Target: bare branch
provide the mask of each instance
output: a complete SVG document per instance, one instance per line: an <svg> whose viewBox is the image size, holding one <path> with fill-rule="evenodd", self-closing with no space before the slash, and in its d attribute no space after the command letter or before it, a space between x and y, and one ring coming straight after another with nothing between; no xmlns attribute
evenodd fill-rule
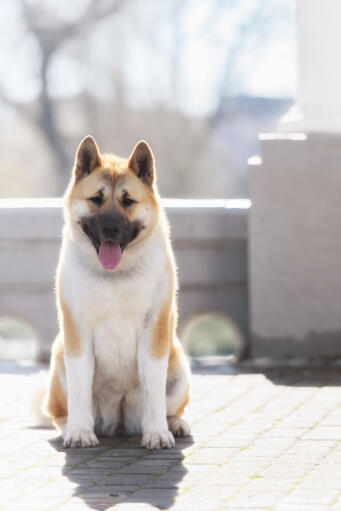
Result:
<svg viewBox="0 0 341 511"><path fill-rule="evenodd" d="M28 25L29 30L33 33L41 47L41 49L47 53L53 53L67 42L71 38L81 34L89 30L89 28L98 22L117 13L130 0L119 0L108 2L101 2L97 0L92 0L77 21L71 23L63 22L59 25L52 26L41 22L41 5L38 7L27 2L27 0L21 0L23 7L25 19Z"/></svg>
<svg viewBox="0 0 341 511"><path fill-rule="evenodd" d="M36 121L36 118L32 109L29 105L15 100L7 95L4 90L0 87L0 101L4 104L15 110L20 114L24 116L28 121L33 122L31 121Z"/></svg>

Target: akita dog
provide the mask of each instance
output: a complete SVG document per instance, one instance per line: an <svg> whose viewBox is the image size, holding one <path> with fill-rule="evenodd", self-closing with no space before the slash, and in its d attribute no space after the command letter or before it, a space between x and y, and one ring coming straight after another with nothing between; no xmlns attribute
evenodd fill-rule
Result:
<svg viewBox="0 0 341 511"><path fill-rule="evenodd" d="M65 195L63 239L56 280L59 332L52 349L49 386L44 405L44 413L50 417L62 434L65 447L88 447L98 445L97 435L114 435L120 425L128 435L142 434L142 445L150 449L174 447L174 436L186 436L190 434L190 427L181 417L189 400L189 368L182 346L176 336L177 309L176 302L176 275L174 259L171 247L166 216L160 204L155 179L154 157L148 143L139 141L128 160L109 154L100 154L94 138L88 136L79 144L70 183Z"/></svg>

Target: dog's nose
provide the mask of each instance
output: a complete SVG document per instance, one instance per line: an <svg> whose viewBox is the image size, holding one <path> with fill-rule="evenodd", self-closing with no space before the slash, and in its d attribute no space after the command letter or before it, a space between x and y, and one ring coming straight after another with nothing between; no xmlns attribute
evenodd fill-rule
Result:
<svg viewBox="0 0 341 511"><path fill-rule="evenodd" d="M102 233L105 238L110 239L115 239L118 235L120 231L119 225L115 222L107 222L102 225Z"/></svg>

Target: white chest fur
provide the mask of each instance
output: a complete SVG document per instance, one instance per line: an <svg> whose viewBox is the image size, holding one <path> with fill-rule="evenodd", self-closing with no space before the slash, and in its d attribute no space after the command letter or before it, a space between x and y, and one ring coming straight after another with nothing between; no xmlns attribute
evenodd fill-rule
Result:
<svg viewBox="0 0 341 511"><path fill-rule="evenodd" d="M61 284L63 299L68 303L76 323L80 325L82 342L91 344L95 357L95 371L94 380L95 386L109 385L124 393L136 385L138 380L137 361L137 344L144 327L145 318L151 315L156 316L166 290L167 282L165 272L166 253L161 238L155 235L151 237L143 253L130 254L130 259L123 260L117 272L109 272L101 269L98 262L98 268L88 265L81 257L74 245L66 239L63 245L61 261L62 261Z"/></svg>

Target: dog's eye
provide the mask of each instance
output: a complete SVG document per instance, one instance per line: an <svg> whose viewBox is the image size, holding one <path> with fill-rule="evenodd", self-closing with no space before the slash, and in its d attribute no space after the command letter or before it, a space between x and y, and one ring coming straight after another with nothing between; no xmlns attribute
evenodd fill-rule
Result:
<svg viewBox="0 0 341 511"><path fill-rule="evenodd" d="M137 201L135 201L129 197L128 196L124 196L122 200L122 203L125 208L129 207L130 206L134 203Z"/></svg>
<svg viewBox="0 0 341 511"><path fill-rule="evenodd" d="M100 206L103 202L103 196L101 195L97 195L99 196L91 197L89 200L94 204L98 206Z"/></svg>

